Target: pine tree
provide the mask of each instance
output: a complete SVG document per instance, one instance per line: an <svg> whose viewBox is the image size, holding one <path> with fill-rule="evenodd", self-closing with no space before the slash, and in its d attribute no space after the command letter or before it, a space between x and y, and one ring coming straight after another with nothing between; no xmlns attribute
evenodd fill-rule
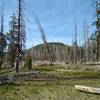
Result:
<svg viewBox="0 0 100 100"><path fill-rule="evenodd" d="M32 68L32 57L31 53L27 52L25 58L25 62L24 67L28 69L29 70L33 69Z"/></svg>
<svg viewBox="0 0 100 100"><path fill-rule="evenodd" d="M9 39L8 49L7 60L8 64L11 65L12 69L14 67L15 57L15 48L16 40L17 36L16 38L17 34L17 22L15 14L14 13L12 17L11 15L11 20L9 24L10 26L10 30L8 34L7 32L7 36Z"/></svg>

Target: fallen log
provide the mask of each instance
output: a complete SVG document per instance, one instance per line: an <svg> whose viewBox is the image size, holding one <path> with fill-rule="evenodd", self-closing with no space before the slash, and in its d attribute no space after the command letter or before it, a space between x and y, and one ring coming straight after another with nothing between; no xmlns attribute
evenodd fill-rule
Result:
<svg viewBox="0 0 100 100"><path fill-rule="evenodd" d="M100 94L100 88L89 87L87 86L75 85L75 89L79 91L84 92L96 94Z"/></svg>

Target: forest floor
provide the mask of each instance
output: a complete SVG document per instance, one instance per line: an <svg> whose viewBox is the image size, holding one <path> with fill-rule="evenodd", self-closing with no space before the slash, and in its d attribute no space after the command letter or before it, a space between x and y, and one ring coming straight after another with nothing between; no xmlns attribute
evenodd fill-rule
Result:
<svg viewBox="0 0 100 100"><path fill-rule="evenodd" d="M99 65L88 65L84 64L86 65L56 65L52 66L44 65L46 66L37 67L33 66L33 69L29 72L25 71L20 73L22 73L24 73L23 75L19 74L19 79L17 76L17 80L13 83L15 84L1 84L0 87L0 100L100 100L100 95L93 94L81 92L75 90L74 85L82 85L96 87L100 88L100 72ZM9 74L3 74L11 76L13 73ZM27 73L25 77L24 77L25 73L26 73ZM2 71L0 72L1 74L2 72ZM20 76L21 75L21 77Z"/></svg>

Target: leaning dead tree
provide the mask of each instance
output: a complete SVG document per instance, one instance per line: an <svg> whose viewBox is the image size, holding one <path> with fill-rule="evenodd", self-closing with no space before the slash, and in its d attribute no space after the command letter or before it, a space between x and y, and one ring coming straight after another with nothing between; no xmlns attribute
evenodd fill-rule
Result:
<svg viewBox="0 0 100 100"><path fill-rule="evenodd" d="M44 31L40 23L39 18L34 15L34 18L38 26L38 28L41 34L41 36L43 43L43 50L44 48L43 53L43 60L46 60L47 58L47 54L46 50L47 48L47 42Z"/></svg>
<svg viewBox="0 0 100 100"><path fill-rule="evenodd" d="M43 53L42 51L43 55L43 60L47 60L50 61L50 65L52 65L52 62L53 58L52 60L53 56L52 58L52 52L50 52L50 49L47 42L44 30L43 30L42 26L38 17L34 15L34 18L38 26L38 28L41 34L41 36L43 43L43 49L42 47Z"/></svg>

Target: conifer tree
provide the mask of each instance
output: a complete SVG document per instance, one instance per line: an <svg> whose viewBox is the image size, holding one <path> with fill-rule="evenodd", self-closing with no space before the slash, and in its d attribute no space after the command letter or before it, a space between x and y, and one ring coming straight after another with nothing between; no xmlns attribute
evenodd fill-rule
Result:
<svg viewBox="0 0 100 100"><path fill-rule="evenodd" d="M14 13L12 17L11 15L11 20L9 24L10 26L10 30L8 34L7 32L7 36L9 39L8 50L7 57L7 61L10 66L11 64L12 69L14 67L15 57L15 53L14 55L15 51L16 37L17 39L16 35L17 37L17 22L15 14Z"/></svg>

